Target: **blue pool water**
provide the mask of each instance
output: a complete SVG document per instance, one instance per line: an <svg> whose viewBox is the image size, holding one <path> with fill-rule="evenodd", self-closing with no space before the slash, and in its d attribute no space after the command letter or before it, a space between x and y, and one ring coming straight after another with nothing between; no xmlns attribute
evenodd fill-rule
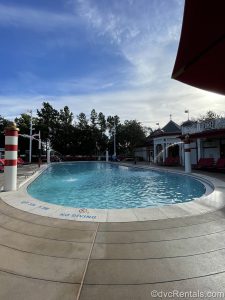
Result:
<svg viewBox="0 0 225 300"><path fill-rule="evenodd" d="M32 183L28 187L28 193L35 198L49 203L73 207L107 209L153 207L164 205L190 201L194 198L202 196L205 192L205 187L200 181L188 176L164 172L154 171L116 165L98 162L82 162L78 163L67 163L53 164L46 170Z"/></svg>

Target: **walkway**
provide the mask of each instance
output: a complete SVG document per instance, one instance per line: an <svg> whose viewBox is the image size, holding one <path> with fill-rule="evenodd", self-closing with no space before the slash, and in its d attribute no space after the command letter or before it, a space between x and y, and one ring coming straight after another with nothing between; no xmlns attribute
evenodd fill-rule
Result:
<svg viewBox="0 0 225 300"><path fill-rule="evenodd" d="M225 299L225 261L225 209L197 216L141 222L117 223L98 223L78 222L42 217L18 210L0 201L0 299L9 300L38 300L42 299L55 300L133 300L166 299L165 293L175 291L175 295L172 299L193 299L192 294L199 293L194 299L212 299L207 292L224 293ZM182 297L182 294L178 295L178 291L190 293ZM213 299L224 299L219 294ZM203 298L200 293L205 293Z"/></svg>

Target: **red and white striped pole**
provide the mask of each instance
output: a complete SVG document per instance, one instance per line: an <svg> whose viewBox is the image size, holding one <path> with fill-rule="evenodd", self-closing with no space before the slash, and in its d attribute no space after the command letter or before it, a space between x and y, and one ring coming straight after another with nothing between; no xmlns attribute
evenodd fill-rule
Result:
<svg viewBox="0 0 225 300"><path fill-rule="evenodd" d="M11 122L5 129L5 156L4 177L4 190L7 191L13 191L17 190L17 163L18 143L18 133L19 129L17 128L15 123Z"/></svg>

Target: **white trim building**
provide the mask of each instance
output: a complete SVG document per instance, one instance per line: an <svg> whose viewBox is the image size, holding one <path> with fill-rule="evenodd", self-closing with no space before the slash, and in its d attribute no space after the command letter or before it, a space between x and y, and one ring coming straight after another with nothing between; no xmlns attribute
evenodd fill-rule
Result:
<svg viewBox="0 0 225 300"><path fill-rule="evenodd" d="M181 127L181 139L183 140L187 134L190 138L191 142L190 146L191 148L191 164L197 164L200 158L213 158L215 162L220 158L225 158L225 118L219 118L215 119L210 119L199 122L195 121L188 121L183 123Z"/></svg>
<svg viewBox="0 0 225 300"><path fill-rule="evenodd" d="M179 125L174 122L174 121L171 120L161 129L156 130L152 135L154 148L154 162L160 164L164 164L167 158L170 157L175 157L179 158L179 162L182 163L182 144L181 140L178 136L182 135L181 134L181 129Z"/></svg>

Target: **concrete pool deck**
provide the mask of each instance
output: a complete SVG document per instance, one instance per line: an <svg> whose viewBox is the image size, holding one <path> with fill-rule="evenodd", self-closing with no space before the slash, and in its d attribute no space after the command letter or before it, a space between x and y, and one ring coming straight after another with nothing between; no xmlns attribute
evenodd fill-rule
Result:
<svg viewBox="0 0 225 300"><path fill-rule="evenodd" d="M198 215L188 215L181 217L173 217L172 208L170 218L131 222L87 222L57 219L29 213L16 208L0 200L0 299L9 300L38 300L42 299L55 300L131 300L166 299L213 299L225 299L225 293L225 207L215 205L214 210L199 211ZM225 175L212 173L211 175L225 184ZM225 198L223 185L220 186L221 199ZM0 184L4 175L0 173ZM25 165L23 171L27 173Z"/></svg>

